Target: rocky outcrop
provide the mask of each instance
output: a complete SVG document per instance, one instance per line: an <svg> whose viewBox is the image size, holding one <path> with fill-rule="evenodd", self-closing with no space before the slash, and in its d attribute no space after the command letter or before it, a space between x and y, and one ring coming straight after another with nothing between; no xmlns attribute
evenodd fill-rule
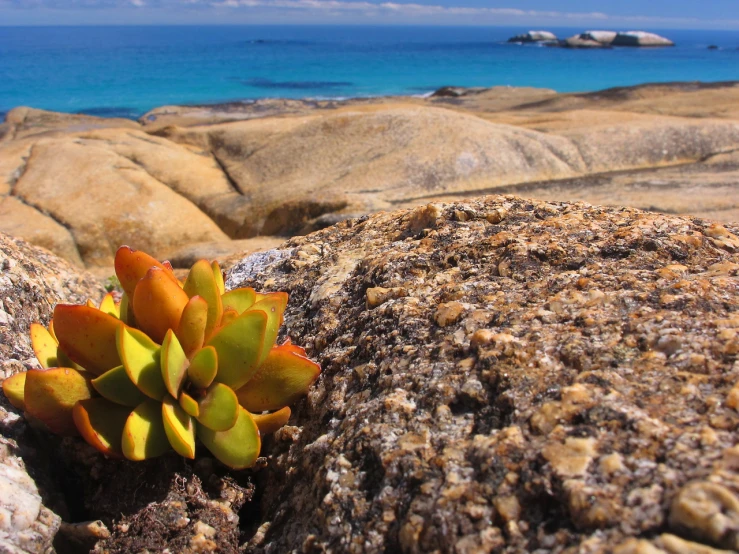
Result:
<svg viewBox="0 0 739 554"><path fill-rule="evenodd" d="M121 125L115 120L103 120L24 109L12 113L20 138L0 142L0 230L35 242L82 266L108 271L114 249L124 242L164 258L194 243L220 243L232 251L238 247L227 242L262 235L289 236L315 230L348 217L423 203L435 198L475 195L498 188L546 183L568 197L615 204L632 201L620 195L604 198L597 189L573 196L557 182L617 171L637 172L679 164L696 164L739 148L739 88L733 83L680 83L610 89L594 93L557 95L554 91L528 88L455 89L450 97L298 102L159 110L155 121L141 128ZM725 179L703 165L699 182L682 182L681 193L659 193L655 187L635 205L664 210L674 210L674 199ZM728 212L718 211L709 216L731 222Z"/></svg>
<svg viewBox="0 0 739 554"><path fill-rule="evenodd" d="M570 48L606 48L608 45L602 42L589 38L583 34L579 34L568 38L563 41L562 46Z"/></svg>
<svg viewBox="0 0 739 554"><path fill-rule="evenodd" d="M0 233L0 380L36 365L28 334L30 324L34 322L48 322L54 306L59 302L83 303L88 297L97 300L100 295L100 287L94 279L80 273L66 262L41 249ZM0 392L0 551L10 553L46 554L53 551L52 542L60 526L60 516L51 509L64 512L65 505L54 485L49 468L49 460L38 445L32 431ZM32 468L33 479L29 474L28 467Z"/></svg>
<svg viewBox="0 0 739 554"><path fill-rule="evenodd" d="M735 550L739 545L739 475L737 462L739 318L739 228L726 228L699 220L650 214L627 208L605 209L579 204L533 202L511 197L493 197L362 218L292 241L279 250L248 257L231 272L227 286L251 285L290 292L286 332L322 361L322 377L297 415L265 451L270 460L259 481L262 518L253 524L247 552L323 551L379 552L580 551L649 552L708 551L708 547Z"/></svg>
<svg viewBox="0 0 739 554"><path fill-rule="evenodd" d="M611 45L616 46L641 47L653 47L674 46L674 42L662 36L652 33L641 31L630 31L626 32L619 32L613 39Z"/></svg>
<svg viewBox="0 0 739 554"><path fill-rule="evenodd" d="M507 42L512 43L529 43L552 42L558 41L556 35L548 31L529 31L526 33L520 34L513 37L509 38Z"/></svg>
<svg viewBox="0 0 739 554"><path fill-rule="evenodd" d="M734 434L739 426L739 227L634 210L497 196L373 215L349 221L241 260L228 275L227 288L245 285L290 292L284 332L322 363L322 375L306 399L296 404L289 425L264 442L264 458L253 472L229 472L207 457L192 463L167 456L142 463L106 460L75 439L64 439L57 450L57 463L76 476L73 496L86 519L102 519L111 533L96 545L95 552L209 551L265 553L297 551L406 552L548 551L693 552L739 548L739 455ZM69 266L17 241L2 238L0 297L15 326L2 339L14 349L0 352L13 372L31 355L25 336L31 318L47 319L50 308L39 298L80 302L90 293L83 278L69 276ZM49 471L26 453L20 455L41 477ZM47 544L59 519L51 518L44 538Z"/></svg>

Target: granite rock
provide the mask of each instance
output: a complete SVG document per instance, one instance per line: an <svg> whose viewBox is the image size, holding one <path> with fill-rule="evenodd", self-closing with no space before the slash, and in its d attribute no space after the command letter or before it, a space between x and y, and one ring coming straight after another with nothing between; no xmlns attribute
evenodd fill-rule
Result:
<svg viewBox="0 0 739 554"><path fill-rule="evenodd" d="M667 38L656 34L642 31L630 31L626 32L618 32L611 42L612 46L649 47L653 47L674 46L674 42Z"/></svg>
<svg viewBox="0 0 739 554"><path fill-rule="evenodd" d="M517 35L508 39L508 43L527 43L550 42L556 42L557 39L556 35L548 31L527 31L529 32Z"/></svg>
<svg viewBox="0 0 739 554"><path fill-rule="evenodd" d="M36 365L28 336L29 325L34 322L48 323L54 305L59 302L83 303L88 297L97 300L100 295L100 289L96 281L46 251L0 233L0 381L15 373ZM52 542L60 524L60 517L46 505L46 501L60 498L60 494L48 476L48 459L38 447L34 435L21 417L4 396L0 393L0 552L37 554L53 552ZM36 481L28 474L27 467L32 467ZM37 481L44 485L43 500ZM63 501L55 500L54 505L64 507Z"/></svg>
<svg viewBox="0 0 739 554"><path fill-rule="evenodd" d="M738 548L739 457L735 439L739 423L739 228L701 220L575 203L530 201L506 195L379 214L348 221L306 237L294 238L279 249L246 258L231 271L226 287L245 286L290 292L285 332L322 363L322 376L305 401L298 404L290 424L266 444L267 468L260 476L261 517L248 528L246 552L325 551L360 552L527 552L534 551L699 552Z"/></svg>

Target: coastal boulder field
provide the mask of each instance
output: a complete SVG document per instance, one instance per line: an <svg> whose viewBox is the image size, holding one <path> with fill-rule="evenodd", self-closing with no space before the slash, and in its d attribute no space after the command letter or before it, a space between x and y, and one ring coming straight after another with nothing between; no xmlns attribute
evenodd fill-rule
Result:
<svg viewBox="0 0 739 554"><path fill-rule="evenodd" d="M229 471L209 457L192 462L167 456L139 463L108 460L81 441L32 432L2 397L2 465L22 484L24 462L42 489L24 512L17 495L0 495L5 514L0 541L21 552L44 552L60 521L49 509L65 519L55 544L110 553L151 551L192 552L455 552L612 551L620 554L735 551L739 549L739 363L739 226L627 208L492 196L461 201L439 202L352 219L239 260L227 274L226 289L245 287L289 292L283 335L302 345L322 367L321 377L296 407L288 424L263 443L262 459L252 471ZM47 324L53 303L88 295L89 280L66 264L21 241L0 236L0 329L3 335L0 363L5 376L21 371L32 355L26 337L32 320Z"/></svg>

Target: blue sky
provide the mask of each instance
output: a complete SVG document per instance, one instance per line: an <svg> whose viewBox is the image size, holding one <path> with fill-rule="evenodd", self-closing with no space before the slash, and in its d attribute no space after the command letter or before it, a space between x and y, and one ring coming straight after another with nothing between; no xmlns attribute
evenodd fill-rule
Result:
<svg viewBox="0 0 739 554"><path fill-rule="evenodd" d="M298 24L302 23L325 24L337 23L394 24L490 25L533 27L575 27L627 29L739 29L739 0L557 0L254 0L0 0L0 25L73 24L249 24L272 23Z"/></svg>

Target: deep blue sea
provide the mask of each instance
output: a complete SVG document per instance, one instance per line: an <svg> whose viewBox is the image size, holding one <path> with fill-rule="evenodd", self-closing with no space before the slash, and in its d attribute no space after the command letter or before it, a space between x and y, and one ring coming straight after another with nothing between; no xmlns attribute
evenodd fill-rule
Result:
<svg viewBox="0 0 739 554"><path fill-rule="evenodd" d="M657 81L710 81L739 80L739 31L656 31L676 41L675 48L649 49L574 50L506 44L504 40L527 29L496 27L242 26L113 26L109 27L0 27L0 116L12 107L23 105L64 112L79 112L104 116L137 117L154 107L169 104L212 103L264 97L315 98L423 94L445 85L476 86L504 85L546 87L562 92L585 91ZM552 29L563 39L585 29ZM718 45L718 50L709 50L708 45Z"/></svg>

